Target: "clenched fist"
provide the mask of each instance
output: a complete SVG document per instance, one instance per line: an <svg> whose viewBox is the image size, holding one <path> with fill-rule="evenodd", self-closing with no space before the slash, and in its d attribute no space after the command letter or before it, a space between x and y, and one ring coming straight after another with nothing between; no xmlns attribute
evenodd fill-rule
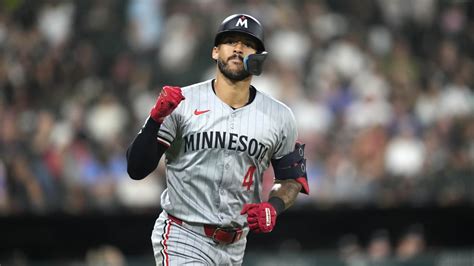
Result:
<svg viewBox="0 0 474 266"><path fill-rule="evenodd" d="M276 219L277 213L274 207L270 203L266 202L255 204L245 204L242 209L241 214L247 214L247 220L250 230L256 233L267 233L272 231L276 223Z"/></svg>
<svg viewBox="0 0 474 266"><path fill-rule="evenodd" d="M179 87L168 86L164 86L162 90L157 99L156 103L150 112L150 117L156 122L161 124L166 116L172 113L173 110L178 106L181 101L185 99L185 98L182 94L181 88Z"/></svg>

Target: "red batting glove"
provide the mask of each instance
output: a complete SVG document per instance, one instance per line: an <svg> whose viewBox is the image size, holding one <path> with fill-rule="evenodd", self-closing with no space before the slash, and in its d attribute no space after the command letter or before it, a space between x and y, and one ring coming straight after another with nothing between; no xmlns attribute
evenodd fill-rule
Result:
<svg viewBox="0 0 474 266"><path fill-rule="evenodd" d="M161 124L166 116L172 113L172 112L185 97L182 94L181 88L179 87L168 86L164 86L162 90L157 99L155 106L151 109L150 113L150 117L156 122Z"/></svg>
<svg viewBox="0 0 474 266"><path fill-rule="evenodd" d="M255 204L245 204L240 214L247 214L247 220L250 230L256 233L267 233L272 231L276 223L276 218L277 214L275 208L271 204L267 202Z"/></svg>

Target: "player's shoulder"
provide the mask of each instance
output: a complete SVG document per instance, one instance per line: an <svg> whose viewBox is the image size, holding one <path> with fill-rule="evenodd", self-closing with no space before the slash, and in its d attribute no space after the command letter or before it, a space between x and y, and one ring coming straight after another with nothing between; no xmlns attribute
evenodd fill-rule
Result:
<svg viewBox="0 0 474 266"><path fill-rule="evenodd" d="M284 103L278 100L272 96L264 92L260 91L257 88L256 90L257 94L261 99L261 100L264 104L262 105L266 105L270 104L272 105L272 109L275 108L276 108L281 112L285 113L289 115L292 115L293 113L290 107L288 106Z"/></svg>
<svg viewBox="0 0 474 266"><path fill-rule="evenodd" d="M276 122L275 124L283 128L284 131L289 131L291 132L296 130L296 120L292 110L289 106L282 102L276 99L270 95L264 92L257 90L257 95L259 99L258 107L259 111L265 113L271 119Z"/></svg>
<svg viewBox="0 0 474 266"><path fill-rule="evenodd" d="M182 87L181 89L184 95L185 94L190 93L190 91L201 90L206 90L210 88L212 88L212 79L208 80L207 80L189 85Z"/></svg>

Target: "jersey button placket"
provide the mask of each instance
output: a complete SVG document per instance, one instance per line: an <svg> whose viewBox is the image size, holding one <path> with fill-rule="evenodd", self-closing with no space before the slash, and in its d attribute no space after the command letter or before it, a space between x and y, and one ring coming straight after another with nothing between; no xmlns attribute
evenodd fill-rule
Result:
<svg viewBox="0 0 474 266"><path fill-rule="evenodd" d="M229 120L229 128L230 130L228 131L234 132L235 124L235 118L236 114L235 113L231 113Z"/></svg>
<svg viewBox="0 0 474 266"><path fill-rule="evenodd" d="M221 186L219 189L218 196L220 200L219 201L220 203L218 207L218 210L224 212L227 207L225 204L228 201L225 188L227 184L229 178L232 174L232 166L231 168L232 160L232 151L225 149L223 152L224 159L223 172L223 183L222 181ZM227 129L229 133L233 133L234 131L235 126L234 121L235 114L231 113L228 117L227 121L228 125ZM217 215L222 222L226 218L221 214Z"/></svg>
<svg viewBox="0 0 474 266"><path fill-rule="evenodd" d="M227 206L228 198L227 200L226 192L224 188L220 188L219 191L220 200L222 204L219 206L219 210L220 212L218 215L219 218L223 223L225 219L225 217L223 214ZM227 163L226 167L226 169L228 165Z"/></svg>

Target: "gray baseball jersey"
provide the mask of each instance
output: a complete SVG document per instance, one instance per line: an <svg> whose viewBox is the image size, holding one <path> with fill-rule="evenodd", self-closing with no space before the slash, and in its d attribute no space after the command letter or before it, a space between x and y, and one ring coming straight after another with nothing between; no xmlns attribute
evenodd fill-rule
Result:
<svg viewBox="0 0 474 266"><path fill-rule="evenodd" d="M297 136L295 119L290 109L284 104L257 90L255 98L250 104L235 110L217 97L213 90L213 79L182 88L185 99L164 121L158 133L158 140L169 147L166 153L166 162L167 188L161 196L162 207L166 212L189 222L222 225L244 225L247 218L239 213L245 203L261 202L262 182L263 174L270 164L270 159L279 159L293 150Z"/></svg>

